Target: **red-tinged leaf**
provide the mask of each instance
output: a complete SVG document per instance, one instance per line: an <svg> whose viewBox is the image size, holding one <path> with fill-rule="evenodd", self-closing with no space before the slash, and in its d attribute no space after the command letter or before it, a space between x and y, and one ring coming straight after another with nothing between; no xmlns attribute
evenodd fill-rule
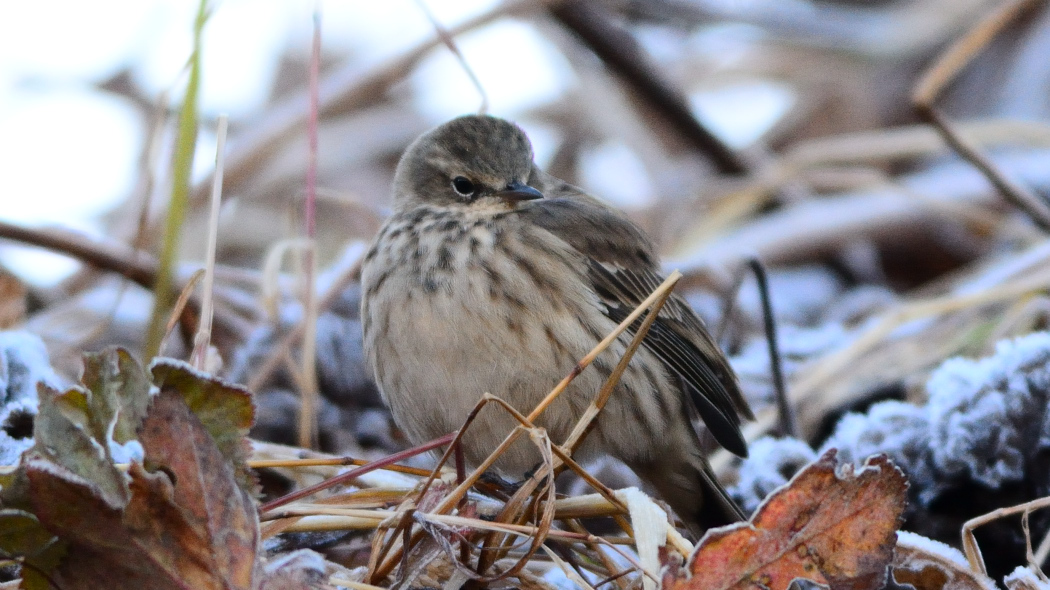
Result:
<svg viewBox="0 0 1050 590"><path fill-rule="evenodd" d="M185 590L192 587L184 584L183 572L166 570L154 560L159 557L163 563L168 547L151 545L154 540L125 525L122 510L110 505L85 481L42 459L26 463L25 467L34 499L34 512L43 524L68 545L65 557L49 574L58 587L69 590L110 587ZM199 588L215 588L219 586L203 585Z"/></svg>
<svg viewBox="0 0 1050 590"><path fill-rule="evenodd" d="M192 412L177 392L165 388L155 397L139 433L147 461L162 465L174 478L173 501L190 527L201 537L201 545L213 556L215 572L221 572L232 588L250 588L255 573L257 548L259 541L257 507L250 495L238 485L233 468L196 415ZM141 526L150 526L151 505L143 505L139 511L129 504L129 521L141 518Z"/></svg>
<svg viewBox="0 0 1050 590"><path fill-rule="evenodd" d="M50 574L59 587L69 590L84 588L220 589L254 589L258 582L258 520L253 500L234 480L233 470L201 424L175 391L164 391L155 396L140 429L140 437L147 459L162 468L150 474L138 463L131 464L128 474L128 499L125 505L113 505L94 483L41 456L32 456L23 462L34 512L42 525L69 545L65 558Z"/></svg>
<svg viewBox="0 0 1050 590"><path fill-rule="evenodd" d="M907 482L903 474L884 455L871 458L856 472L850 463L838 468L833 449L799 473L789 484L773 493L760 507L750 521L709 531L701 541L688 566L692 578L675 581L672 587L680 589L712 590L757 588L785 590L795 578L805 578L837 590L874 590L883 584L893 553L896 532L906 503Z"/></svg>
<svg viewBox="0 0 1050 590"><path fill-rule="evenodd" d="M156 359L151 367L154 383L162 391L172 391L178 394L211 436L220 451L233 468L237 481L243 488L251 493L255 493L256 481L254 474L246 463L251 451L250 444L247 439L248 432L254 421L254 407L251 393L244 388L199 371L187 364L173 359Z"/></svg>

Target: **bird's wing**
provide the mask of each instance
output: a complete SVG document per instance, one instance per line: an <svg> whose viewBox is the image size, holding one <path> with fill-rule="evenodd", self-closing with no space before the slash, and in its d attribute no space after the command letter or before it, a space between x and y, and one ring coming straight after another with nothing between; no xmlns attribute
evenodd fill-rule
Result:
<svg viewBox="0 0 1050 590"><path fill-rule="evenodd" d="M558 186L557 197L534 201L521 210L537 225L556 235L586 257L593 288L606 304L605 314L617 323L623 321L663 280L657 269L654 248L642 230L611 208L569 185ZM747 456L746 444L740 430L740 415L753 419L751 411L741 393L732 369L698 317L682 297L671 294L642 344L682 378L698 412L712 434L723 447L740 456Z"/></svg>

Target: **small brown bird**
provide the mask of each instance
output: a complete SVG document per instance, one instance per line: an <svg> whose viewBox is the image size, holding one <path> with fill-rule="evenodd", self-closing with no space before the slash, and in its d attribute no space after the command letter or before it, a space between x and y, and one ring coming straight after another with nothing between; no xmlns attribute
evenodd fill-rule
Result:
<svg viewBox="0 0 1050 590"><path fill-rule="evenodd" d="M610 207L535 167L530 140L517 125L491 116L463 116L423 134L406 150L395 172L394 214L386 221L366 257L362 271L364 347L381 392L397 423L412 441L420 443L457 430L483 394L492 392L526 414L600 341L661 283L654 247L642 230ZM696 411L719 443L737 455L747 454L738 416L753 417L726 359L684 299L671 295L575 458L585 460L603 452L620 459L648 481L694 531L743 519L742 514L716 480L705 459L690 417ZM564 441L623 354L631 334L625 334L575 379L539 421L557 445ZM467 461L475 465L488 457L517 423L495 407L485 409L468 431L463 449ZM502 476L517 479L540 463L539 454L529 442L519 441L496 465Z"/></svg>

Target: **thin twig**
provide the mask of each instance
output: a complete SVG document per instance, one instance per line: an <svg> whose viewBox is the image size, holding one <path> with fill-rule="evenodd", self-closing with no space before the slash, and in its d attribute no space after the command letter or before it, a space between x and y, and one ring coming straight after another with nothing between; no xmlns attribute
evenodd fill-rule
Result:
<svg viewBox="0 0 1050 590"><path fill-rule="evenodd" d="M618 338L636 320L663 295L664 291L677 282L683 275L677 270L669 275L654 292L641 303L608 335L583 358L577 364L572 370L536 407L528 416L529 422L534 422L554 400L558 398L573 380Z"/></svg>
<svg viewBox="0 0 1050 590"><path fill-rule="evenodd" d="M430 22L438 37L452 53L478 92L481 102L478 110L478 114L487 114L489 106L488 95L473 69L466 60L453 36L437 19L424 0L415 0L417 5L423 12Z"/></svg>
<svg viewBox="0 0 1050 590"><path fill-rule="evenodd" d="M56 229L37 229L23 227L0 219L0 238L38 247L70 256L84 263L100 269L117 273L144 288L151 290L156 280L157 268L156 258L149 253L135 250L121 244L98 242L71 231Z"/></svg>
<svg viewBox="0 0 1050 590"><path fill-rule="evenodd" d="M626 31L614 24L600 3L580 0L567 0L551 5L550 11L562 24L578 36L596 55L651 104L669 123L670 127L711 160L720 172L740 176L749 172L749 166L739 155L703 126L693 114L682 92L658 74L659 69L647 56L634 38Z"/></svg>
<svg viewBox="0 0 1050 590"><path fill-rule="evenodd" d="M1044 535L1034 553L1033 559L1036 565L1041 569L1047 558L1050 553L1050 529Z"/></svg>
<svg viewBox="0 0 1050 590"><path fill-rule="evenodd" d="M714 335L714 339L717 344L724 349L727 347L726 336L737 308L736 303L741 288L746 275L746 271L742 266L734 274L732 284L722 302L720 319Z"/></svg>
<svg viewBox="0 0 1050 590"><path fill-rule="evenodd" d="M768 283L767 274L763 265L757 258L750 258L748 264L755 276L762 306L763 318L767 342L771 374L772 375L777 403L780 425L779 429L782 436L799 437L799 430L793 406L788 398L787 389L783 375L782 358L780 354L776 328L776 320L772 310L771 295Z"/></svg>
<svg viewBox="0 0 1050 590"><path fill-rule="evenodd" d="M948 48L915 85L912 95L912 101L919 115L932 124L940 133L946 142L963 158L976 167L1011 204L1023 211L1043 230L1050 232L1050 206L1026 187L1008 178L976 145L955 130L954 126L934 103L940 93L976 55L980 53L1003 29L1037 4L1037 0L1012 0L999 7Z"/></svg>
<svg viewBox="0 0 1050 590"><path fill-rule="evenodd" d="M186 284L181 291L171 310L168 320L165 325L156 351L153 356L164 356L165 347L169 336L172 332L187 308L196 286L203 278L205 274L205 269L199 269Z"/></svg>
<svg viewBox="0 0 1050 590"><path fill-rule="evenodd" d="M1031 510L1025 510L1022 515L1022 527L1025 539L1026 553L1026 559L1029 567L1045 584L1050 581L1042 570L1040 563L1033 552L1031 538L1031 533L1029 523Z"/></svg>
<svg viewBox="0 0 1050 590"><path fill-rule="evenodd" d="M345 473L315 485L292 493L264 504L260 508L260 512L263 513L342 483L359 477L372 471L394 464L421 453L449 444L454 438L453 433L403 451L388 456L380 460L372 462L360 468L351 470Z"/></svg>
<svg viewBox="0 0 1050 590"><path fill-rule="evenodd" d="M598 415L606 405L627 366L641 344L665 303L671 294L674 284L677 280L673 282L667 281L656 292L660 296L653 304L650 311L636 331L632 340L597 396L578 421L562 446L566 450L568 455L572 454L585 439Z"/></svg>
<svg viewBox="0 0 1050 590"><path fill-rule="evenodd" d="M409 50L365 75L361 73L359 64L352 63L326 77L320 84L319 116L322 120L354 111L384 97L390 88L409 74L435 48L443 44L441 38L436 37L422 42ZM304 129L308 115L308 97L298 95L277 104L261 118L261 124L240 137L227 162L226 181L232 185L241 183L269 164L273 155ZM545 4L545 0L513 0L507 3L502 3L449 29L449 34L455 36L477 29L505 17L537 10ZM194 202L202 202L206 194L202 184L194 194Z"/></svg>
<svg viewBox="0 0 1050 590"><path fill-rule="evenodd" d="M285 459L264 459L248 460L248 466L253 469L319 467L323 466L330 467L336 467L352 465L359 466L370 465L372 461L347 457L334 457L332 458ZM424 477L430 474L432 470L395 464L382 467L383 470Z"/></svg>

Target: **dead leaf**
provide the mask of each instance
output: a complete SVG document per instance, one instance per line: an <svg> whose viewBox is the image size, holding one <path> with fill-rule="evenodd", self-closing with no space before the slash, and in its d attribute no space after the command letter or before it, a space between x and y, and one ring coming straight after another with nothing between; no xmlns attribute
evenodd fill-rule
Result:
<svg viewBox="0 0 1050 590"><path fill-rule="evenodd" d="M34 512L48 529L68 544L66 556L49 574L59 587L69 589L110 587L170 589L181 589L182 571L164 571L163 564L154 563L154 555L165 557L166 547L152 547L149 538L123 523L123 508L111 506L86 482L44 460L34 459L25 464L34 500ZM197 581L195 575L186 579ZM200 588L216 587L204 585Z"/></svg>
<svg viewBox="0 0 1050 590"><path fill-rule="evenodd" d="M23 463L30 459L49 462L72 476L82 479L112 507L122 507L127 501L126 477L113 465L105 439L97 440L93 436L89 411L89 391L76 387L61 393L42 384L37 387L40 400L38 413L34 421L34 446L24 454ZM9 496L5 488L4 499L5 505L23 507L26 501Z"/></svg>
<svg viewBox="0 0 1050 590"><path fill-rule="evenodd" d="M150 382L145 372L128 351L116 347L108 347L100 353L85 353L84 358L84 371L81 381L91 393L89 404L89 415L92 422L94 437L102 442L110 438L122 444L134 439L136 430L144 417L149 403Z"/></svg>
<svg viewBox="0 0 1050 590"><path fill-rule="evenodd" d="M310 550L302 549L275 557L264 564L264 578L259 590L334 590L335 587L327 583L330 577L329 568L334 565L328 562L319 554ZM340 567L340 573L344 572L348 575L353 575L350 571Z"/></svg>
<svg viewBox="0 0 1050 590"><path fill-rule="evenodd" d="M147 462L161 464L174 480L174 487L169 490L152 478L133 478L132 487L147 485L157 499L173 502L195 536L199 537L201 547L212 556L214 570L234 587L250 589L256 566L256 551L259 541L258 518L256 506L249 493L238 485L233 468L198 418L183 401L183 396L171 389L170 380L155 398L139 432L139 439L144 449ZM148 504L137 506L134 500L128 508L130 522L140 517L142 527L159 527L155 506ZM173 533L169 528L159 528L157 535L163 537Z"/></svg>
<svg viewBox="0 0 1050 590"><path fill-rule="evenodd" d="M1045 575L1035 569L1038 566L1032 565L1027 566L1029 567L1019 566L1012 572L1004 578L1004 583L1009 590L1050 590L1050 584Z"/></svg>
<svg viewBox="0 0 1050 590"><path fill-rule="evenodd" d="M111 444L131 441L149 402L149 383L143 370L128 352L111 346L99 354L85 354L83 384L61 393L43 384L38 385L39 406L33 429L34 446L26 452L26 456L51 462L72 474L87 481L112 507L123 507L127 501L127 479L114 465ZM28 509L29 502L24 493L24 485L4 487L2 495L4 506ZM22 474L16 472L15 481L21 480Z"/></svg>
<svg viewBox="0 0 1050 590"><path fill-rule="evenodd" d="M836 590L873 590L882 586L893 554L895 535L905 507L907 482L904 475L883 455L869 458L860 469L854 470L852 464L838 465L832 449L766 499L750 521L708 531L688 564L692 578L677 580L673 588L705 590L760 588L783 590L796 578L808 579Z"/></svg>
<svg viewBox="0 0 1050 590"><path fill-rule="evenodd" d="M65 557L50 574L59 587L68 589L108 587L166 589L253 589L258 584L258 519L254 501L234 480L233 468L229 465L211 437L177 392L168 388L155 396L141 427L139 436L147 461L160 467L152 474L137 463L132 463L127 474L127 503L115 503L93 482L38 453L27 455L24 465L34 514L47 529L69 545Z"/></svg>
<svg viewBox="0 0 1050 590"><path fill-rule="evenodd" d="M960 551L945 544L911 532L899 531L892 573L899 584L909 584L917 590L994 590L998 588L992 580L984 575L971 570L965 557Z"/></svg>
<svg viewBox="0 0 1050 590"><path fill-rule="evenodd" d="M246 436L254 421L255 410L250 392L242 386L236 385L199 371L186 363L172 359L157 359L151 366L154 384L163 391L173 391L177 393L211 436L221 453L233 468L237 482L247 491L254 494L257 483L254 474L246 464L252 448Z"/></svg>

